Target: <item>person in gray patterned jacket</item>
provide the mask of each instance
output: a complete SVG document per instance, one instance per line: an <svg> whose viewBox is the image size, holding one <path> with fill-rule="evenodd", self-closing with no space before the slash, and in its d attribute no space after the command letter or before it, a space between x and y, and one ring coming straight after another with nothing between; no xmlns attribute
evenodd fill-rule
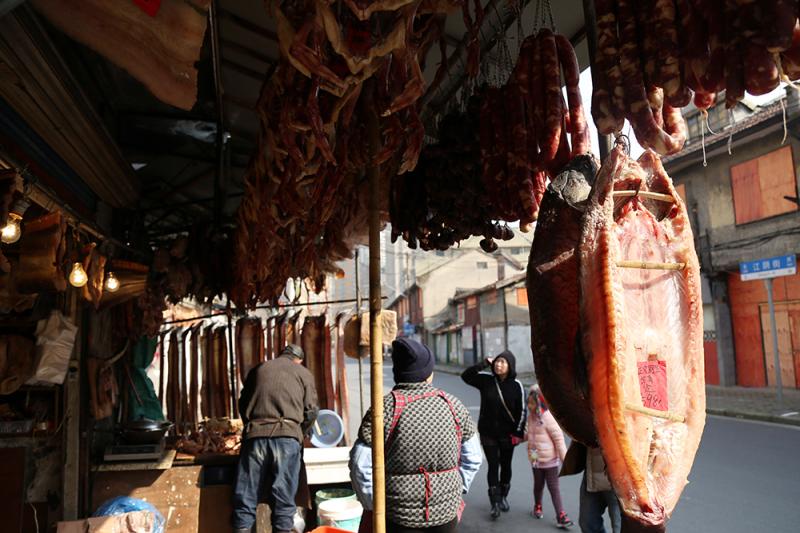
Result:
<svg viewBox="0 0 800 533"><path fill-rule="evenodd" d="M468 490L482 462L482 455L475 425L464 405L456 398L432 386L434 359L427 346L411 339L401 337L392 343L393 374L396 385L384 398L384 417L387 533L449 533L455 531L464 505L462 497ZM371 410L366 413L360 427L358 438L351 451L350 464L351 480L360 501L366 510L372 510Z"/></svg>

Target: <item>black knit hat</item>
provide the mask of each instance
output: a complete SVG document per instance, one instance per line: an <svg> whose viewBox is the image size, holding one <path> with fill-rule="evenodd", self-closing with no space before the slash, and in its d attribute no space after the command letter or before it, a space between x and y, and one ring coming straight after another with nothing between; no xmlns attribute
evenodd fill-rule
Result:
<svg viewBox="0 0 800 533"><path fill-rule="evenodd" d="M303 360L305 356L304 352L300 346L293 344L288 344L281 353L281 355L286 355L293 358Z"/></svg>
<svg viewBox="0 0 800 533"><path fill-rule="evenodd" d="M419 342L409 338L400 338L393 341L392 347L393 374L395 383L410 383L423 382L432 374L434 366L434 359L428 347Z"/></svg>

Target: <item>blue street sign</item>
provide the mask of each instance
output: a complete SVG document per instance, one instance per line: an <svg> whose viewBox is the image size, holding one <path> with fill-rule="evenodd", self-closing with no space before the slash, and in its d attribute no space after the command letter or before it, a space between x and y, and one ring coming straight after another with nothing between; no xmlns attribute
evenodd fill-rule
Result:
<svg viewBox="0 0 800 533"><path fill-rule="evenodd" d="M794 254L781 256L761 259L753 261L740 262L740 273L742 281L765 279L790 275L794 275L797 271L796 258Z"/></svg>
<svg viewBox="0 0 800 533"><path fill-rule="evenodd" d="M410 336L414 334L415 332L415 328L414 324L406 322L403 326L403 332L405 336Z"/></svg>

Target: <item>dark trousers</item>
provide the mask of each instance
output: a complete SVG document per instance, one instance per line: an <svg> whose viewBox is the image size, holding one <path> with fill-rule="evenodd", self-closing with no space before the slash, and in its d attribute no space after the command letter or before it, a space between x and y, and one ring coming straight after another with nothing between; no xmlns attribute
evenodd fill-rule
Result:
<svg viewBox="0 0 800 533"><path fill-rule="evenodd" d="M458 519L456 518L449 522L438 526L426 528L410 528L392 523L393 522L387 521L386 528L387 533L452 533L457 531Z"/></svg>
<svg viewBox="0 0 800 533"><path fill-rule="evenodd" d="M296 439L288 437L278 437L274 438L259 437L245 440L242 444L234 489L233 506L233 529L249 529L255 524L257 505L261 496L266 496L271 509L272 531L288 531L292 529L296 510L295 498L298 487L301 462L301 445Z"/></svg>
<svg viewBox="0 0 800 533"><path fill-rule="evenodd" d="M512 462L514 447L511 442L510 438L496 439L486 437L480 439L487 459L488 469L487 475L489 487L494 487L500 484L506 485L510 483L512 475Z"/></svg>
<svg viewBox="0 0 800 533"><path fill-rule="evenodd" d="M545 482L550 493L551 497L556 513L559 514L564 510L560 494L559 479L558 475L559 467L545 468L539 468L533 467L534 483L534 498L535 504L541 504Z"/></svg>
<svg viewBox="0 0 800 533"><path fill-rule="evenodd" d="M603 514L607 507L612 527L613 533L620 533L621 525L621 513L619 503L614 491L588 492L586 486L586 472L584 474L580 489L580 501L579 524L582 533L605 533Z"/></svg>

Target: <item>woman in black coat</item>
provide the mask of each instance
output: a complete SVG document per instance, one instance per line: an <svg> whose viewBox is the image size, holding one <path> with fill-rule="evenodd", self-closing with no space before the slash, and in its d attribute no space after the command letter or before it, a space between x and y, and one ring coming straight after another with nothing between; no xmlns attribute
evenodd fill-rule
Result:
<svg viewBox="0 0 800 533"><path fill-rule="evenodd" d="M492 507L491 514L492 518L497 518L501 511L509 511L509 505L507 501L512 473L512 462L514 447L511 436L523 438L527 416L526 394L523 385L516 378L516 358L510 351L505 351L492 359L488 358L464 371L461 376L464 382L480 390L481 401L478 427L480 438L488 464L488 476L489 496Z"/></svg>

